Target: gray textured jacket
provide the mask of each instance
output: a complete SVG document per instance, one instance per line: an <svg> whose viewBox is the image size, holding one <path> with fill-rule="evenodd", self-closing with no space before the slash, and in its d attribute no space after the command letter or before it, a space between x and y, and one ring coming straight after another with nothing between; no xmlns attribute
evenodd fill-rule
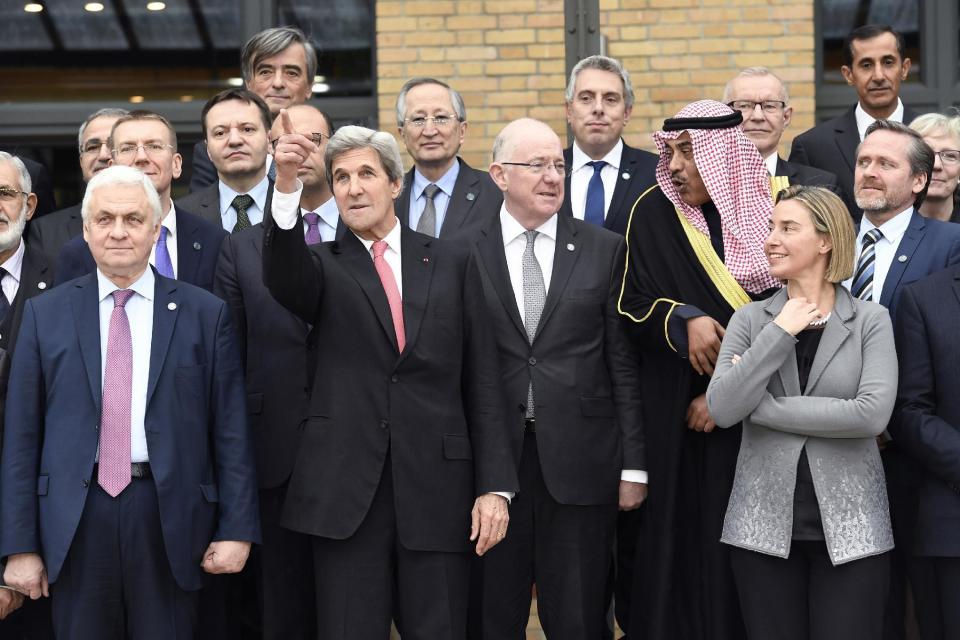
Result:
<svg viewBox="0 0 960 640"><path fill-rule="evenodd" d="M800 449L806 447L830 557L834 565L887 551L894 547L883 469L875 437L885 430L893 408L897 387L897 361L888 310L878 304L856 300L842 287L837 285L835 307L827 323L810 372L805 394L801 394L794 346L797 340L773 322L787 301L786 288L764 301L749 304L737 311L729 322L707 395L709 414L723 428L743 422L742 441L721 540L728 544L780 557L789 557L792 536L793 500ZM736 353L743 359L734 366L730 360Z"/></svg>

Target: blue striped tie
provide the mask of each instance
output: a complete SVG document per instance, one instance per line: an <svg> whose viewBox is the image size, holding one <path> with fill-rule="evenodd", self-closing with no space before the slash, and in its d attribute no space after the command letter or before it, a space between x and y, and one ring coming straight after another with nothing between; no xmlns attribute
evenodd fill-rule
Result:
<svg viewBox="0 0 960 640"><path fill-rule="evenodd" d="M851 291L854 297L863 300L873 300L873 284L875 260L875 244L883 235L879 229L875 228L867 232L862 239L862 248L852 283Z"/></svg>

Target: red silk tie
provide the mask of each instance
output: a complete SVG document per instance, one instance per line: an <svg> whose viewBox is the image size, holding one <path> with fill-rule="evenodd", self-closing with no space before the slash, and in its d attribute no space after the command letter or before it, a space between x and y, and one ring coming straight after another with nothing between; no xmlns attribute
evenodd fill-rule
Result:
<svg viewBox="0 0 960 640"><path fill-rule="evenodd" d="M373 262L387 297L396 334L398 348L401 353L405 346L405 332L402 308L402 301L395 277L391 268L384 258L388 245L384 240L373 242Z"/></svg>

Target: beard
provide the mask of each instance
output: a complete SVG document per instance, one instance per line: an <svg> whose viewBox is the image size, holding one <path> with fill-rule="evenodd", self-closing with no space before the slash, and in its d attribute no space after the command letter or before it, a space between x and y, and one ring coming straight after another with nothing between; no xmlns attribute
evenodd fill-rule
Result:
<svg viewBox="0 0 960 640"><path fill-rule="evenodd" d="M893 210L902 211L913 202L915 194L911 190L910 185L904 185L900 188L888 184L883 186L871 184L872 188L883 189L875 195L861 195L860 189L855 188L855 201L858 207L866 212L884 212Z"/></svg>
<svg viewBox="0 0 960 640"><path fill-rule="evenodd" d="M6 214L0 213L0 221L7 223L7 229L0 233L0 252L14 248L19 244L22 237L26 222L26 204L16 222L11 220Z"/></svg>

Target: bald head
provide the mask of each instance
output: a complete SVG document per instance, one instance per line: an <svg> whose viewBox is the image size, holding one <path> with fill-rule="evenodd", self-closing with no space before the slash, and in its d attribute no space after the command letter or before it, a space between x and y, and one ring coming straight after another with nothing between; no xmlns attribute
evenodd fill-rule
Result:
<svg viewBox="0 0 960 640"><path fill-rule="evenodd" d="M559 138L551 128L541 121L530 118L520 118L509 123L503 128L496 138L492 150L493 162L508 160L516 148L518 140L525 142L533 138L541 137L545 140L548 139L555 140L558 145L560 144Z"/></svg>
<svg viewBox="0 0 960 640"><path fill-rule="evenodd" d="M505 208L525 229L536 229L557 212L563 199L565 170L562 146L558 135L545 123L528 118L512 121L498 135L493 146L493 162L490 167L490 175L504 194Z"/></svg>

